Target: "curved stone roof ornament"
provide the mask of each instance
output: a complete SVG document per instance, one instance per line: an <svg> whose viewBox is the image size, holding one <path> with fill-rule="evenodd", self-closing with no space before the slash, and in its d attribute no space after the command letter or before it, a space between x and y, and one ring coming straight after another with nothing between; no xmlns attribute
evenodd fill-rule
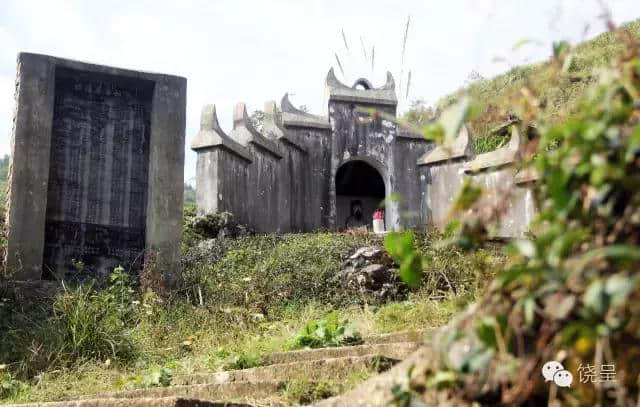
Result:
<svg viewBox="0 0 640 407"><path fill-rule="evenodd" d="M275 101L266 101L264 107L264 116L262 130L263 133L267 138L275 140L284 140L301 150L306 152L307 150L301 142L296 138L294 134L281 127L280 122L280 114L277 109Z"/></svg>
<svg viewBox="0 0 640 407"><path fill-rule="evenodd" d="M439 163L450 160L469 157L473 154L473 144L470 136L470 132L465 123L463 124L457 136L450 145L439 145L431 151L423 155L417 162L418 165L429 165Z"/></svg>
<svg viewBox="0 0 640 407"><path fill-rule="evenodd" d="M520 133L517 125L510 125L511 135L509 142L504 146L493 151L477 155L473 160L466 164L465 168L465 172L474 172L490 168L499 167L513 163L519 158L520 152Z"/></svg>
<svg viewBox="0 0 640 407"><path fill-rule="evenodd" d="M277 158L282 158L282 154L277 144L272 140L265 137L256 129L254 127L247 112L246 105L241 102L235 105L233 116L233 129L230 134L232 138L244 146L247 146L251 143L272 154Z"/></svg>
<svg viewBox="0 0 640 407"><path fill-rule="evenodd" d="M330 129L330 125L329 121L326 117L314 115L303 111L293 106L289 99L288 93L286 93L281 100L281 108L282 114L281 116L282 124L286 126L297 127L315 128L324 129Z"/></svg>
<svg viewBox="0 0 640 407"><path fill-rule="evenodd" d="M384 105L397 105L397 98L395 92L395 82L391 73L387 71L387 76L385 84L378 88L373 87L368 79L360 78L355 82L353 87L349 87L338 80L332 66L327 75L326 82L326 86L330 100L334 100L348 102ZM361 85L366 89L358 89L356 85Z"/></svg>
<svg viewBox="0 0 640 407"><path fill-rule="evenodd" d="M387 76L385 85L379 89L388 90L394 90L395 92L395 81L391 72L389 71L387 71Z"/></svg>
<svg viewBox="0 0 640 407"><path fill-rule="evenodd" d="M229 137L222 129L218 121L215 105L205 105L201 110L200 130L191 144L191 149L195 151L213 147L221 147L233 152L250 161L251 161L251 155L247 149Z"/></svg>
<svg viewBox="0 0 640 407"><path fill-rule="evenodd" d="M334 69L335 68L331 67L327 75L326 80L326 87L352 89L339 81L335 75Z"/></svg>

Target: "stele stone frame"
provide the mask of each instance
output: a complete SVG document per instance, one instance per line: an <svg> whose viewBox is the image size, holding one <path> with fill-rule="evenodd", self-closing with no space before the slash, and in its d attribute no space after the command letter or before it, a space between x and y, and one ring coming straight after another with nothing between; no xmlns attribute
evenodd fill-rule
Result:
<svg viewBox="0 0 640 407"><path fill-rule="evenodd" d="M104 278L115 266L122 265L128 272L137 273L146 259L153 259L158 271L164 273L165 283L175 283L179 270L179 248L182 235L184 150L186 107L186 78L128 70L21 52L18 57L14 122L6 222L7 230L6 270L10 278L17 280L53 279L79 277Z"/></svg>

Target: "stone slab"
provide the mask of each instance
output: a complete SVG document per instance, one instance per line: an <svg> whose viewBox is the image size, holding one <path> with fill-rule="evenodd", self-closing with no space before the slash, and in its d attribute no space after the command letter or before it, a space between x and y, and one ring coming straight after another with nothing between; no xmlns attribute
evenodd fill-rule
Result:
<svg viewBox="0 0 640 407"><path fill-rule="evenodd" d="M281 381L264 381L262 382L243 382L215 383L188 385L173 385L165 387L157 387L101 394L97 396L85 397L88 399L97 397L102 398L121 399L160 398L173 397L203 400L239 400L251 403L253 400L264 399L278 395L285 388L286 384Z"/></svg>
<svg viewBox="0 0 640 407"><path fill-rule="evenodd" d="M103 274L120 263L127 269L138 268L146 254L153 253L156 262L164 271L168 283L175 282L179 269L179 244L182 232L182 222L186 78L135 71L22 52L18 57L16 101L8 195L6 268L11 279L30 280L68 276L79 270L88 274Z"/></svg>
<svg viewBox="0 0 640 407"><path fill-rule="evenodd" d="M331 358L316 360L307 360L289 363L272 365L240 370L236 370L213 373L201 373L176 377L171 381L177 385L187 385L241 382L286 381L302 377L311 380L319 380L334 379L340 377L345 377L350 373L359 369L373 369L381 357L375 355Z"/></svg>
<svg viewBox="0 0 640 407"><path fill-rule="evenodd" d="M29 403L23 404L10 404L6 407L252 407L248 404L243 404L223 402L213 402L193 399L170 397L164 398L150 398L122 399L104 398L96 399L78 400L54 402Z"/></svg>
<svg viewBox="0 0 640 407"><path fill-rule="evenodd" d="M430 329L398 332L369 336L364 338L365 344L380 344L403 343L408 342L423 343L427 341L432 337L436 330L434 327Z"/></svg>
<svg viewBox="0 0 640 407"><path fill-rule="evenodd" d="M407 386L409 379L408 372L411 367L416 365L426 359L433 357L432 351L426 347L422 347L415 352L402 362L394 366L388 371L374 377L362 383L351 390L341 395L318 402L313 406L322 407L384 407L392 405L393 395L391 389L394 385Z"/></svg>
<svg viewBox="0 0 640 407"><path fill-rule="evenodd" d="M402 342L400 343L388 343L369 345L363 345L316 349L285 352L276 352L269 354L264 357L263 362L268 365L274 364L278 364L334 358L359 356L376 355L398 360L402 360L418 348L420 345L415 342Z"/></svg>

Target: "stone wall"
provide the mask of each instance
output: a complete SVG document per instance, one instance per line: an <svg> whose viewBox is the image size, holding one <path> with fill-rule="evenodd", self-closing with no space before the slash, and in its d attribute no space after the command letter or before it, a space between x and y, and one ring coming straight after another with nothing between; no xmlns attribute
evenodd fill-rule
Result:
<svg viewBox="0 0 640 407"><path fill-rule="evenodd" d="M495 232L495 238L512 238L523 237L528 230L531 222L537 210L533 195L533 189L537 176L534 171L529 170L519 171L515 166L520 157L521 143L518 127L511 127L511 139L506 145L494 151L477 155L473 153L472 142L468 129L464 128L451 146L439 146L418 160L421 173L426 180L424 198L422 204L426 209L429 227L443 229L452 218L450 208L466 178L470 179L474 185L481 187L483 191L483 204L501 209L501 218L499 226Z"/></svg>
<svg viewBox="0 0 640 407"><path fill-rule="evenodd" d="M306 161L302 166L304 171L296 173L287 172L287 177L295 179L303 184L304 192L304 197L301 202L303 223L302 231L307 232L330 228L330 200L329 195L330 173L331 129L328 119L324 117L313 115L295 108L290 101L286 93L281 100L281 115L280 119L283 130L306 149Z"/></svg>
<svg viewBox="0 0 640 407"><path fill-rule="evenodd" d="M227 137L215 122L216 142L210 141L194 148L198 153L198 205L200 213L211 213L225 209L235 214L240 221L261 232L309 232L324 229L339 230L344 228L353 201L361 200L368 224L372 213L379 205L384 205L386 229L390 230L443 228L449 220L450 206L466 178L471 178L487 191L487 200L505 204L505 218L498 233L502 237L523 236L535 211L531 186L532 179L516 173L512 166L519 153L519 138L514 138L507 146L490 153L477 155L473 152L471 137L465 125L451 144L436 147L419 134L399 128L395 118L397 103L393 78L388 73L386 84L375 89L366 79L360 79L351 87L340 82L331 69L326 77L327 116L317 116L293 107L286 93L278 109L274 101L266 103L262 133L258 132L249 121L244 104L237 105L234 118L234 128ZM370 182L373 177L383 181Z"/></svg>

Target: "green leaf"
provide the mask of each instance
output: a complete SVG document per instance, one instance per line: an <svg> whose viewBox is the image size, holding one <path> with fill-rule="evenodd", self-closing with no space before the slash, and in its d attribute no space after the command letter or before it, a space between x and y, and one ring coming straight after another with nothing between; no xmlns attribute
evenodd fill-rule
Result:
<svg viewBox="0 0 640 407"><path fill-rule="evenodd" d="M588 286L583 297L584 304L591 310L597 314L602 315L606 312L607 306L607 300L604 281L601 279L597 279Z"/></svg>
<svg viewBox="0 0 640 407"><path fill-rule="evenodd" d="M414 288L418 287L422 279L423 274L422 267L422 261L420 255L416 253L412 253L412 254L405 258L402 263L399 270L399 274L401 278L409 287Z"/></svg>
<svg viewBox="0 0 640 407"><path fill-rule="evenodd" d="M433 388L433 387L440 388L444 388L449 387L455 384L458 380L458 376L455 371L446 370L448 371L438 370L427 380L427 386Z"/></svg>
<svg viewBox="0 0 640 407"><path fill-rule="evenodd" d="M497 349L497 341L495 329L496 325L496 320L492 317L484 317L478 321L476 328L476 333L478 337L484 345L488 347Z"/></svg>
<svg viewBox="0 0 640 407"><path fill-rule="evenodd" d="M524 313L525 319L527 326L531 326L533 323L535 315L535 310L536 306L535 299L533 296L529 295L524 299L523 306Z"/></svg>

